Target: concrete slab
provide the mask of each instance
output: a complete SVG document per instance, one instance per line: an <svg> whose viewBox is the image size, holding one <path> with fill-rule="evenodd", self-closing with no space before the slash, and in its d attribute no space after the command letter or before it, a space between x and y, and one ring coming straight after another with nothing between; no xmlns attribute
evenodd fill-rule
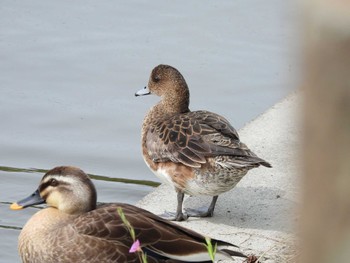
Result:
<svg viewBox="0 0 350 263"><path fill-rule="evenodd" d="M296 207L298 200L300 170L298 165L300 125L298 120L300 104L299 94L292 94L244 127L239 132L241 140L260 157L268 161L274 166L270 169L262 167L250 171L234 189L220 196L218 200L213 218L206 219L191 218L187 221L178 223L183 226L194 230L211 237L224 240L238 245L243 252L261 257L259 262L290 262L295 256L293 245L295 241L294 231L296 222L298 218ZM162 185L136 204L159 215L166 211L175 211L176 205L176 194L172 187L167 185ZM184 203L185 208L196 208L209 205L211 197L187 197ZM237 259L233 262L243 262Z"/></svg>

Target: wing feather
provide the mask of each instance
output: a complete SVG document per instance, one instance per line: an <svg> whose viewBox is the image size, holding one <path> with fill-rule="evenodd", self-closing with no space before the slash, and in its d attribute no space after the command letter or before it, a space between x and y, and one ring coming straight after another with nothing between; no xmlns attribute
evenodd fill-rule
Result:
<svg viewBox="0 0 350 263"><path fill-rule="evenodd" d="M148 152L154 162L163 162L170 161L183 164L191 167L198 168L206 162L206 158L224 155L236 157L245 158L249 166L252 162L257 164L256 156L245 144L241 143L237 132L225 118L217 114L206 111L195 111L186 113L178 114L166 120L160 121L156 123L148 130L146 144ZM259 158L258 164L269 166L267 162Z"/></svg>
<svg viewBox="0 0 350 263"><path fill-rule="evenodd" d="M119 259L117 262L137 262L137 254L127 253L133 242L131 236L117 212L118 207L122 208L126 218L135 231L136 238L140 241L141 247L147 251L150 258L149 262L163 262L167 258L174 259L185 258L189 255L203 254L207 253L205 242L205 238L201 235L191 230L182 227L169 221L159 217L143 209L131 205L119 203L113 204L106 204L86 214L75 219L74 226L80 236L85 236L80 240L88 245L81 246L89 248L90 251L94 251L93 247L103 245L109 247L111 251L115 251L113 256ZM234 245L221 241L213 239L219 245L228 245L234 248Z"/></svg>

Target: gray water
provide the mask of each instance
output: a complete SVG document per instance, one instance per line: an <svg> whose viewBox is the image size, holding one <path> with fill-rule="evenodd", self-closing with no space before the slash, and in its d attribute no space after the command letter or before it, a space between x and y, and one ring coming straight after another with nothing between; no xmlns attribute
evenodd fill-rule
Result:
<svg viewBox="0 0 350 263"><path fill-rule="evenodd" d="M44 172L36 169L50 169L59 165L73 165L81 168L88 173L106 177L94 177L100 202L116 201L134 203L151 191L153 187L141 184L114 182L111 178L120 178L158 182L157 178L147 169L142 159L140 149L140 129L143 118L147 111L158 99L153 97L134 98L134 92L147 85L149 74L153 67L161 63L169 64L179 69L186 79L191 91L191 110L205 109L216 112L227 117L237 129L260 114L289 93L295 88L297 71L295 45L296 41L295 8L290 2L277 0L265 1L253 0L219 1L105 1L79 0L75 1L3 0L0 4L0 230L0 262L19 262L16 246L19 230L37 209L31 208L19 211L10 211L7 204L32 194Z"/></svg>

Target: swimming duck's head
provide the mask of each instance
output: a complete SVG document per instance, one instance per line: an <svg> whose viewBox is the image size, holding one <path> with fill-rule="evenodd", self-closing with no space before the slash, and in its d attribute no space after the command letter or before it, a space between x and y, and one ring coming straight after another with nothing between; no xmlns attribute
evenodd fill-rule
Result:
<svg viewBox="0 0 350 263"><path fill-rule="evenodd" d="M95 188L91 180L83 171L78 168L67 166L60 166L62 167L57 167L47 172L42 179L37 190L30 196L11 205L11 209L17 210L38 204L45 203L49 206L56 208L64 213L73 214L78 214L90 211L96 208L96 201L97 197Z"/></svg>

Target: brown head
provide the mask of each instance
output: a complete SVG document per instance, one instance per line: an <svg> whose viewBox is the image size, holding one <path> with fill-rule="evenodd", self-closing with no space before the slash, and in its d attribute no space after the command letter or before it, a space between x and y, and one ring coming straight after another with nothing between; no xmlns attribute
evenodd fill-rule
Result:
<svg viewBox="0 0 350 263"><path fill-rule="evenodd" d="M92 182L86 174L79 168L68 166L60 166L62 167L57 167L47 172L43 177L40 183L37 191L36 191L30 196L16 203L11 206L12 209L21 209L35 204L46 203L48 206L56 208L61 211L68 214L79 214L90 211L96 208L96 204L97 196L95 188Z"/></svg>
<svg viewBox="0 0 350 263"><path fill-rule="evenodd" d="M184 78L180 72L176 68L166 65L161 64L154 68L151 73L148 84L148 86L141 90L136 93L135 96L139 96L151 94L154 94L161 97L161 102L166 112L180 113L189 112L189 90L186 82Z"/></svg>

